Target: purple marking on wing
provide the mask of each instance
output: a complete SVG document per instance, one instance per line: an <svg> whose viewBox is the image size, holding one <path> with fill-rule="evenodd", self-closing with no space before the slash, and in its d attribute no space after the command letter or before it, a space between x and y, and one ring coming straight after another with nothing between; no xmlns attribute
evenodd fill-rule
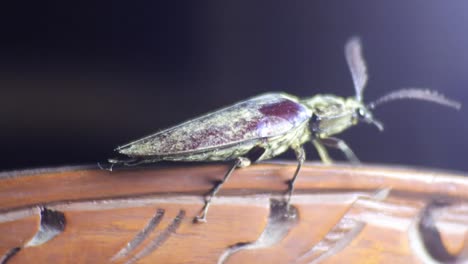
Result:
<svg viewBox="0 0 468 264"><path fill-rule="evenodd" d="M297 103L286 99L279 102L276 102L272 104L267 104L263 106L259 109L260 112L267 116L277 116L285 119L288 120L297 116L298 112L302 111L303 107Z"/></svg>
<svg viewBox="0 0 468 264"><path fill-rule="evenodd" d="M260 110L260 112L266 116L275 116L280 117L289 121L294 121L301 113L305 111L303 106L295 102L288 100L284 99L284 100L270 104L263 105L259 110Z"/></svg>
<svg viewBox="0 0 468 264"><path fill-rule="evenodd" d="M270 104L265 104L258 110L267 117L277 117L285 120L292 124L293 126L303 122L308 118L307 112L304 106L291 100L284 99L280 101Z"/></svg>

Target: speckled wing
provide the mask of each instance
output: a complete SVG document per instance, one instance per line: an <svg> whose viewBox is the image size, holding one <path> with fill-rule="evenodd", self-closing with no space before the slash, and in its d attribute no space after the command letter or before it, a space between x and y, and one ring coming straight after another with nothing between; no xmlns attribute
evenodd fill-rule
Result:
<svg viewBox="0 0 468 264"><path fill-rule="evenodd" d="M218 149L253 140L278 136L286 133L309 119L310 115L305 107L299 103L295 97L280 93L270 93L251 98L233 105L205 115L141 139L131 142L116 149L119 153L133 157L155 156L178 155L203 152L212 149Z"/></svg>

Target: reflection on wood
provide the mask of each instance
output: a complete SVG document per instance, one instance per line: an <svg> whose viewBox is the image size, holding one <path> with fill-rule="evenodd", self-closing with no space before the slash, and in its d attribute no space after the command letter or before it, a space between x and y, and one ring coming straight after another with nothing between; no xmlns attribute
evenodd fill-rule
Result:
<svg viewBox="0 0 468 264"><path fill-rule="evenodd" d="M227 248L227 250L222 254L218 260L218 264L223 264L235 253L242 250L250 250L263 248L267 248L273 246L282 240L296 224L299 218L297 210L294 206L288 206L287 201L281 201L274 199L270 199L270 208L268 220L264 230L256 241L247 243L241 242Z"/></svg>
<svg viewBox="0 0 468 264"><path fill-rule="evenodd" d="M352 218L346 213L334 227L326 234L324 238L298 259L298 262L303 263L319 263L327 258L336 254L347 246L361 232L365 225L365 222ZM368 198L379 201L388 197L389 189L379 190L375 195ZM355 202L351 204L349 208L353 208L354 204L361 199L367 199L364 197L359 197Z"/></svg>
<svg viewBox="0 0 468 264"><path fill-rule="evenodd" d="M0 174L0 256L0 263L88 263L334 263L352 262L381 263L398 263L464 261L468 247L465 243L468 226L468 179L459 174L418 169L369 166L354 167L341 165L327 166L309 163L305 165L298 178L290 212L283 207L288 180L296 167L296 163L260 164L236 171L213 201L207 223L194 223L193 218L200 212L204 201L203 194L212 188L212 183L224 175L226 165L135 169L110 172L88 167L63 168ZM40 243L30 244L45 227L42 223L45 218L42 207L53 213L56 223L63 223Z"/></svg>

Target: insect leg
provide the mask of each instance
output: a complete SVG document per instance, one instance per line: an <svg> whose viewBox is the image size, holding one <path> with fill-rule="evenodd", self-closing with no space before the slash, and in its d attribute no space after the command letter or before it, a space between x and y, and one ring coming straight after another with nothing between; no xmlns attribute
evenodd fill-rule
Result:
<svg viewBox="0 0 468 264"><path fill-rule="evenodd" d="M342 140L338 138L333 137L330 137L326 138L320 139L321 143L322 143L327 146L339 149L340 150L344 153L347 159L352 163L356 164L360 163L359 159L357 157L348 145Z"/></svg>
<svg viewBox="0 0 468 264"><path fill-rule="evenodd" d="M323 144L318 140L320 139L313 139L312 142L314 145L323 163L328 164L334 163L333 162L333 161L328 154L328 152Z"/></svg>
<svg viewBox="0 0 468 264"><path fill-rule="evenodd" d="M107 171L112 171L114 166L135 166L140 165L146 163L152 163L157 162L161 160L160 158L149 158L145 159L141 158L130 158L126 159L108 159L108 163L110 164L109 168L103 168L99 162L98 165L101 169L109 170Z"/></svg>
<svg viewBox="0 0 468 264"><path fill-rule="evenodd" d="M206 199L205 202L201 215L197 216L195 219L196 222L206 222L206 218L208 210L214 196L215 196L222 186L228 179L235 169L239 167L244 167L249 166L251 162L248 158L242 157L238 157L235 161L234 165L231 167L225 175L222 181L216 184L216 185L210 192L210 193Z"/></svg>
<svg viewBox="0 0 468 264"><path fill-rule="evenodd" d="M287 204L288 208L289 209L291 197L294 190L294 184L298 175L299 172L306 158L305 150L304 150L303 146L299 146L293 148L295 152L297 158L298 164L295 172L293 176L293 177L289 183L288 194Z"/></svg>

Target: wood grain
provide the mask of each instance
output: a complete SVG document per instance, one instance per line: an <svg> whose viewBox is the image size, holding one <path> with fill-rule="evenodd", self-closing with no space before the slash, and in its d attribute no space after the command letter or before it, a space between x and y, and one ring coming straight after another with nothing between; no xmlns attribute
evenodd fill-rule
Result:
<svg viewBox="0 0 468 264"><path fill-rule="evenodd" d="M296 216L285 215L282 207L287 187L286 183L294 173L296 163L259 164L236 170L214 200L209 212L207 223L194 223L193 219L201 210L204 200L203 196L212 188L215 181L221 179L228 167L224 165L210 165L124 169L111 172L91 167L69 167L0 173L0 256L15 248L22 248L6 263L218 263L224 259L224 263L408 263L443 262L448 259L457 262L466 261L466 233L468 226L468 180L463 173L458 173L425 169L382 166L362 166L306 164L300 173L292 201ZM38 246L25 246L35 235L42 224L40 212L45 209L64 213L66 222L64 231Z"/></svg>

